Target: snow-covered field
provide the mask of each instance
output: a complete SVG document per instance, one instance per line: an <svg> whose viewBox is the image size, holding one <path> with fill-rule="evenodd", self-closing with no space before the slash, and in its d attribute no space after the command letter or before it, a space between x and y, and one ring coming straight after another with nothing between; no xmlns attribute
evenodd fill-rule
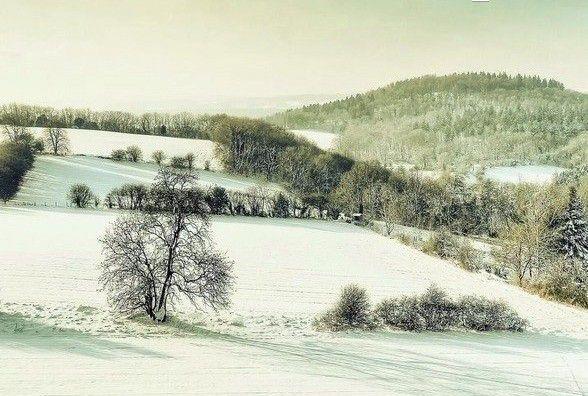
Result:
<svg viewBox="0 0 588 396"><path fill-rule="evenodd" d="M551 182L558 175L566 170L565 168L543 165L522 165L518 166L509 166L493 167L486 169L485 176L489 179L504 183L522 183L545 184Z"/></svg>
<svg viewBox="0 0 588 396"><path fill-rule="evenodd" d="M134 323L110 315L96 280L100 249L97 238L117 213L110 211L1 207L0 212L0 261L6 269L0 279L0 311L27 313L26 322L0 334L0 351L5 369L0 377L0 393L139 393L159 392L178 393L277 393L281 392L403 394L429 393L446 394L577 394L588 391L588 312L546 301L487 275L468 273L448 263L353 225L325 221L214 217L212 225L215 240L235 262L236 285L230 310L219 315L197 313L183 307L182 319L200 325L197 332L165 334L163 330ZM366 287L374 302L389 296L420 292L434 282L454 295L473 293L504 300L530 321L533 331L525 334L425 333L319 334L311 329L311 318L332 304L343 285L354 282ZM56 325L72 330L56 331Z"/></svg>
<svg viewBox="0 0 588 396"><path fill-rule="evenodd" d="M158 166L151 163L116 162L108 159L84 156L69 156L65 157L47 156L37 156L33 169L27 173L23 185L13 201L15 203L33 203L38 205L59 206L66 206L67 201L66 197L71 185L78 183L86 183L101 199L114 188L126 183L137 183L150 184L154 179L158 171ZM213 171L197 170L200 184L204 187L218 185L233 190L246 190L255 186L261 186L273 190L280 189L277 185L233 175L229 175L218 171Z"/></svg>
<svg viewBox="0 0 588 396"><path fill-rule="evenodd" d="M131 145L138 145L143 152L144 158L149 160L153 151L162 150L168 158L172 156L182 156L192 152L196 158L196 165L201 168L206 160L210 161L212 169L220 169L220 165L214 156L214 142L207 140L201 140L149 135L132 134L104 131L76 129L66 129L70 142L71 154L98 156L108 157L115 149L124 149ZM44 128L28 128L35 136L41 138Z"/></svg>
<svg viewBox="0 0 588 396"><path fill-rule="evenodd" d="M215 217L212 222L213 237L235 262L236 282L230 309L219 313L199 312L182 305L175 320L167 326L157 326L117 316L110 311L97 281L100 246L97 239L119 212L38 207L55 202L60 203L71 183L84 182L100 195L125 182L151 182L157 169L153 164L120 163L88 156L55 157L39 156L15 201L33 202L39 206L0 206L0 325L0 394L134 394L167 393L192 394L260 393L357 394L585 394L588 390L588 312L538 298L487 274L473 274L370 231L344 223L310 220ZM342 287L352 282L366 287L374 303L386 297L422 292L433 282L455 296L474 293L506 301L531 324L531 331L522 334L500 333L486 334L454 332L444 334L387 332L328 334L314 332L311 319L334 303ZM173 156L193 151L203 158L214 155L211 142L94 131L70 130L74 154L107 155L113 150L137 143L147 155L158 148ZM236 189L246 189L259 182L215 172L200 172L201 182Z"/></svg>
<svg viewBox="0 0 588 396"><path fill-rule="evenodd" d="M338 139L338 135L333 133L315 130L290 130L295 134L303 137L310 141L320 148L324 150L329 150L334 148Z"/></svg>

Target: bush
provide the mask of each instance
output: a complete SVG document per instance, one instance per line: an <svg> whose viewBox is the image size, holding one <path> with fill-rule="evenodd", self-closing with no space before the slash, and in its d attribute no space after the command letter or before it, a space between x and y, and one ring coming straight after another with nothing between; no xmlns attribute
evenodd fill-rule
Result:
<svg viewBox="0 0 588 396"><path fill-rule="evenodd" d="M148 196L148 191L147 187L141 184L135 184L129 183L114 189L107 194L104 203L106 207L110 208L116 207L120 209L140 210L144 208L147 202Z"/></svg>
<svg viewBox="0 0 588 396"><path fill-rule="evenodd" d="M454 328L461 328L479 331L505 330L512 331L522 331L528 323L503 302L492 301L483 297L471 296L463 297L456 303L446 295L446 293L432 285L422 296L403 297L384 300L378 305L375 311L376 315L383 324L403 330L414 331L428 330L433 331L441 331Z"/></svg>
<svg viewBox="0 0 588 396"><path fill-rule="evenodd" d="M83 184L75 184L71 186L68 196L69 202L79 208L86 208L88 205L93 204L97 205L98 198L93 193L87 185Z"/></svg>
<svg viewBox="0 0 588 396"><path fill-rule="evenodd" d="M126 154L127 160L128 160L132 162L138 162L142 160L143 155L142 151L139 146L133 145L126 148Z"/></svg>
<svg viewBox="0 0 588 396"><path fill-rule="evenodd" d="M416 247L418 246L418 242L416 237L412 235L405 233L400 233L395 236L395 237L399 242L405 245Z"/></svg>
<svg viewBox="0 0 588 396"><path fill-rule="evenodd" d="M173 168L178 169L182 169L186 168L186 161L185 157L177 156L175 156L171 158L170 162L170 166Z"/></svg>
<svg viewBox="0 0 588 396"><path fill-rule="evenodd" d="M403 297L399 298L391 298L383 301L376 307L376 316L380 319L383 324L403 330L414 331L418 331L423 330L426 326L426 322L420 312L418 299L411 297Z"/></svg>
<svg viewBox="0 0 588 396"><path fill-rule="evenodd" d="M456 245L456 241L453 235L448 231L448 230L444 229L439 232L433 234L424 244L422 248L423 252L436 255L442 258L450 258L455 256Z"/></svg>
<svg viewBox="0 0 588 396"><path fill-rule="evenodd" d="M165 155L163 151L159 150L157 150L152 153L151 157L156 164L161 166L165 159Z"/></svg>
<svg viewBox="0 0 588 396"><path fill-rule="evenodd" d="M112 160L117 161L123 161L127 159L127 154L126 150L120 149L116 149L118 150L113 150L110 157L111 157Z"/></svg>
<svg viewBox="0 0 588 396"><path fill-rule="evenodd" d="M481 259L478 253L472 246L470 242L465 240L456 244L456 249L455 254L455 258L459 266L464 269L470 271L478 271L481 267Z"/></svg>
<svg viewBox="0 0 588 396"><path fill-rule="evenodd" d="M455 323L456 317L456 304L449 298L445 292L434 285L432 285L427 290L418 300L418 310L420 315L424 318L425 324L425 330L438 331L444 330L450 327Z"/></svg>
<svg viewBox="0 0 588 396"><path fill-rule="evenodd" d="M370 305L366 290L352 283L344 288L336 305L333 309L328 311L316 320L314 324L317 329L324 329L333 331L337 331L354 328L361 328L365 329L374 327L374 322L370 310Z"/></svg>
<svg viewBox="0 0 588 396"><path fill-rule="evenodd" d="M216 186L207 192L205 199L209 207L212 214L222 214L226 212L230 207L230 201L227 192L225 188L218 186Z"/></svg>
<svg viewBox="0 0 588 396"><path fill-rule="evenodd" d="M539 281L535 283L532 287L540 296L551 298L555 300L588 308L588 276L579 261L561 259L554 262Z"/></svg>
<svg viewBox="0 0 588 396"><path fill-rule="evenodd" d="M458 309L458 326L468 329L479 331L495 331L500 330L517 331L521 331L526 327L527 323L524 319L520 318L517 313L513 310L504 302L493 301L483 297L473 296L466 296L461 298L457 305Z"/></svg>

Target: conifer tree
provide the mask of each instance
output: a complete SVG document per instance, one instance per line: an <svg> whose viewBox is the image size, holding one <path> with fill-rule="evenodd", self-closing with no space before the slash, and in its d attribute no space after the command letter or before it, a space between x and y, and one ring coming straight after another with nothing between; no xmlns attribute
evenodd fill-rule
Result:
<svg viewBox="0 0 588 396"><path fill-rule="evenodd" d="M585 265L588 264L588 224L585 219L585 215L583 206L578 196L575 187L570 187L570 196L568 205L562 216L558 233L558 246L561 252L567 257L580 259Z"/></svg>

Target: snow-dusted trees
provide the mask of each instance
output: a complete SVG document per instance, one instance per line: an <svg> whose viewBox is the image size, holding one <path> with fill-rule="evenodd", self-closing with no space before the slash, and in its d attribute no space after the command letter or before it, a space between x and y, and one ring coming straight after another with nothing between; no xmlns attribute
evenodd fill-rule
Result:
<svg viewBox="0 0 588 396"><path fill-rule="evenodd" d="M64 129L60 128L51 127L47 127L44 131L44 140L45 144L50 150L52 154L57 155L65 155L69 150L69 139L67 133Z"/></svg>
<svg viewBox="0 0 588 396"><path fill-rule="evenodd" d="M196 306L202 303L213 308L226 306L232 282L232 263L222 254L215 250L209 238L209 227L206 204L203 192L194 185L198 177L191 172L163 168L149 192L150 198L146 210L117 218L102 238L103 254L101 282L108 295L110 303L117 309L125 313L145 312L151 319L162 322L167 320L169 310L183 297Z"/></svg>
<svg viewBox="0 0 588 396"><path fill-rule="evenodd" d="M564 256L571 259L578 259L588 264L588 224L586 220L583 206L577 194L576 188L571 186L568 205L561 218L557 233L558 237L556 242L557 247Z"/></svg>

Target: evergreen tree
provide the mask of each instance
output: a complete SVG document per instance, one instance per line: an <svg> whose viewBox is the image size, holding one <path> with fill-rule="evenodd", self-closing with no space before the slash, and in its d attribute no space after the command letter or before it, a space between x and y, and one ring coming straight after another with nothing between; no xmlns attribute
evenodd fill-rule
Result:
<svg viewBox="0 0 588 396"><path fill-rule="evenodd" d="M562 216L558 233L559 238L557 242L560 250L567 258L577 258L581 260L585 263L588 263L588 224L585 219L585 215L583 206L577 194L576 188L570 187L570 196L568 205Z"/></svg>

